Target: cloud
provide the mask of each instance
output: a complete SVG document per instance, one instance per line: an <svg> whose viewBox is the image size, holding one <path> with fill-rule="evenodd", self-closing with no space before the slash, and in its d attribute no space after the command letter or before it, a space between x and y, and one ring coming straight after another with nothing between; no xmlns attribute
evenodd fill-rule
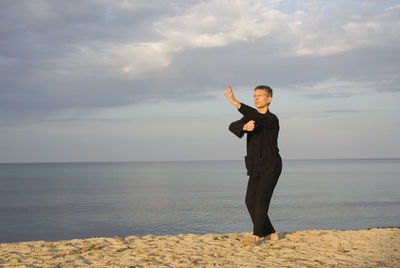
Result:
<svg viewBox="0 0 400 268"><path fill-rule="evenodd" d="M201 2L194 6L182 15L163 19L155 24L157 30L166 40L169 45L183 49L188 48L201 48L224 47L236 42L253 42L258 38L266 36L277 27L276 22L283 17L287 17L283 13L273 9L279 1L230 1L224 0L220 1L212 0L213 1Z"/></svg>
<svg viewBox="0 0 400 268"><path fill-rule="evenodd" d="M163 68L168 67L170 60L168 55L169 49L159 42L149 42L145 43L135 42L121 44L105 43L100 46L79 46L77 51L63 59L57 65L62 68L53 70L62 74L71 74L80 68L80 75L85 74L88 76L97 74L101 71L110 77L118 77L122 79L127 79L149 78L150 73Z"/></svg>
<svg viewBox="0 0 400 268"><path fill-rule="evenodd" d="M373 110L361 109L336 109L334 110L330 110L324 111L321 113L334 114L343 114L341 113L349 114L354 113L369 112Z"/></svg>
<svg viewBox="0 0 400 268"><path fill-rule="evenodd" d="M0 112L3 118L13 116L44 115L60 109L112 107L124 106L142 102L167 99L190 100L214 98L206 92L222 90L228 82L239 87L251 87L260 83L267 83L276 88L319 92L304 96L312 98L334 98L351 96L355 91L376 89L382 92L396 92L398 88L399 50L396 45L400 40L400 26L397 22L400 10L400 5L388 6L371 1L363 2L337 1L333 4L325 1L281 1L256 0L252 1L229 0L191 1L42 1L2 1L0 8L3 22L0 26L0 77L2 84L0 91Z"/></svg>
<svg viewBox="0 0 400 268"><path fill-rule="evenodd" d="M303 94L302 96L306 98L315 99L323 99L340 98L347 98L352 96L351 94L345 93L314 93L312 94Z"/></svg>
<svg viewBox="0 0 400 268"><path fill-rule="evenodd" d="M397 92L398 88L393 88L393 84L396 84L393 79L391 79L376 81L370 80L372 81L339 81L334 79L330 79L325 81L318 81L314 83L307 85L299 85L297 89L303 91L302 96L306 98L315 99L345 98L347 98L363 94L367 94L372 92Z"/></svg>

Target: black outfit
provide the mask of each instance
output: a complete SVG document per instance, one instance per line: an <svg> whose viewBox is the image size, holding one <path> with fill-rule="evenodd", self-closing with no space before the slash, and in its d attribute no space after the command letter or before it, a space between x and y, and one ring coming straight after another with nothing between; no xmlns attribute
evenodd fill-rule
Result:
<svg viewBox="0 0 400 268"><path fill-rule="evenodd" d="M245 156L245 163L249 179L247 189L245 202L254 226L253 234L262 237L276 232L268 216L268 211L271 198L282 169L282 161L280 156L277 142L279 130L279 121L277 117L268 110L265 114L260 113L255 109L242 103L239 112L244 115L240 120L230 123L229 130L241 139L246 132L247 134L247 156ZM243 126L250 120L255 120L255 127L253 131L243 131Z"/></svg>

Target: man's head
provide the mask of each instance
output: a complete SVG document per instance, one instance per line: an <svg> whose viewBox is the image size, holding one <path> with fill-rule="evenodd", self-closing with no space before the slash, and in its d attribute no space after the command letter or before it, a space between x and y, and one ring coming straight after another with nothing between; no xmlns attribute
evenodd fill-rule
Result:
<svg viewBox="0 0 400 268"><path fill-rule="evenodd" d="M271 103L272 99L273 92L271 88L269 86L263 85L258 85L254 90L254 101L255 105L258 109L266 107Z"/></svg>

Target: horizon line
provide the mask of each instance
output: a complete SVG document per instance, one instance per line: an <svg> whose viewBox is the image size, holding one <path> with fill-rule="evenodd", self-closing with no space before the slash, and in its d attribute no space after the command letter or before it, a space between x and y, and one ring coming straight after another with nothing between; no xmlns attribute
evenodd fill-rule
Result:
<svg viewBox="0 0 400 268"><path fill-rule="evenodd" d="M36 162L32 161L10 162L0 162L0 164L59 164L66 163L64 164L71 163L69 164L78 163L131 163L136 162L140 163L163 162L198 162L231 161L245 161L242 159L207 159L209 160L202 159L197 160L106 160L84 161L40 161ZM309 160L307 161L316 160L391 160L400 159L400 157L369 157L365 158L282 158L283 161L296 161Z"/></svg>

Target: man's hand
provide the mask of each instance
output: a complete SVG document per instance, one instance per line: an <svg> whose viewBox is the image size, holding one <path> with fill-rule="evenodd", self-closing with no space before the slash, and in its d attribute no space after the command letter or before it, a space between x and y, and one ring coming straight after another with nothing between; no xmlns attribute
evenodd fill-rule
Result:
<svg viewBox="0 0 400 268"><path fill-rule="evenodd" d="M234 96L232 89L230 85L229 84L227 88L225 88L225 93L224 93L228 100L238 109L240 109L241 105L241 103L237 101L235 97Z"/></svg>
<svg viewBox="0 0 400 268"><path fill-rule="evenodd" d="M255 121L253 120L248 121L243 127L243 130L246 131L253 131L255 126Z"/></svg>

